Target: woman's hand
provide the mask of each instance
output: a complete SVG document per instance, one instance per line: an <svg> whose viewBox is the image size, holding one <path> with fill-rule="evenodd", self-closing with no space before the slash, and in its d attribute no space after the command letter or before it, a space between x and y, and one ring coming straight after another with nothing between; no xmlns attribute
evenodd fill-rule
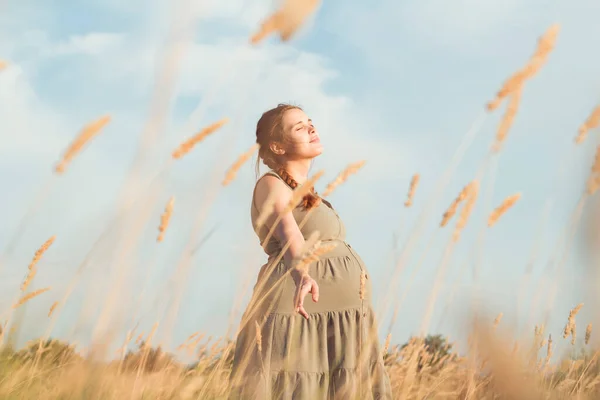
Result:
<svg viewBox="0 0 600 400"><path fill-rule="evenodd" d="M296 285L296 289L294 297L294 308L296 312L300 313L303 317L307 319L309 318L308 314L304 308L303 304L304 298L308 293L312 293L312 299L314 302L318 302L319 294L319 288L315 280L305 273L299 279L295 279Z"/></svg>

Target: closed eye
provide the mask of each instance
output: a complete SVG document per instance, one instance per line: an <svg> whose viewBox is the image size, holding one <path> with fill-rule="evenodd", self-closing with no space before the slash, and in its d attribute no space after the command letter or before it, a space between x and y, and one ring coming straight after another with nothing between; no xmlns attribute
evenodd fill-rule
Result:
<svg viewBox="0 0 600 400"><path fill-rule="evenodd" d="M311 119L308 119L308 126L302 121L297 122L296 125L297 126L296 131L298 131L309 126L312 128L314 128L314 126Z"/></svg>

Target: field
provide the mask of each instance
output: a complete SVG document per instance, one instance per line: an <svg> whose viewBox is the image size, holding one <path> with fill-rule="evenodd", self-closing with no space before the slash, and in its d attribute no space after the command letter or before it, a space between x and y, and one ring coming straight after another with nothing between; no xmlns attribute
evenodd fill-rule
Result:
<svg viewBox="0 0 600 400"><path fill-rule="evenodd" d="M559 25L551 25L532 46L532 56L516 71L506 71L507 79L485 106L485 114L503 112L494 141L480 169L439 217L439 228L451 231L423 316L419 333L404 343L397 343L390 334L380 346L396 399L403 399L563 399L600 399L600 361L592 323L600 321L576 321L581 309L594 311L595 303L573 304L569 314L564 316L563 332L549 332L543 323L532 323L525 337L517 337L500 314L492 316L477 309L467 310L470 334L462 340L465 350L461 350L445 336L432 332L431 326L448 260L481 197L483 178L491 159L501 153L520 107L524 89L549 62L561 31ZM168 305L167 316L145 332L128 322L132 317L122 312L136 309L134 304L123 306L116 297L108 298L98 312L89 346L84 348L68 338L53 339L54 323L78 286L78 275L89 265L100 245L94 246L84 258L63 296L47 305L47 320L39 321L45 334L20 347L27 307L36 302L43 303L45 294L53 289L36 280L39 266L58 238L53 235L30 252L32 256L16 296L6 310L0 308L0 399L225 399L228 395L236 326L216 338L197 331L175 348L163 348L154 337L160 331L169 343L178 312L185 299L182 289L198 242L199 230L195 230L185 252L178 261L173 288L174 298ZM178 208L178 199L171 197L161 206L161 215L153 215L151 205L136 206L135 193L149 183L137 181L143 163L140 157L126 178L125 190L117 203L118 212L115 221L110 221L98 240L111 235L117 235L115 255L129 256L147 223L156 227L152 234L157 245L169 240L169 230L173 228L172 213ZM590 161L586 185L566 227L561 249L567 254L576 230L586 223L586 253L591 260L588 272L589 282L598 282L596 258L599 236L596 222L599 203L595 200L600 184L600 150L600 146ZM290 0L264 22L250 38L250 45L257 45L270 35L278 35L282 41L289 41L320 4L315 0ZM112 121L111 115L103 115L86 125L66 148L59 162L52 167L57 177L67 173L76 161ZM206 126L170 152L169 164L190 156L198 147L232 121L225 117ZM596 106L576 130L573 146L586 146L592 139L587 136L600 126L600 106ZM249 166L259 148L255 145L239 156L216 186L227 186L235 181L241 169ZM487 214L486 225L491 229L521 200L521 193L513 193ZM364 162L358 161L348 165L322 193L325 198L341 185L352 185L353 176L360 173ZM413 207L422 177L414 173L402 205L407 208ZM127 286L126 272L118 272L111 283L115 293L136 292ZM406 262L402 252L390 282L394 282ZM43 189L30 205L31 214L44 200ZM316 240L307 257L327 251ZM18 230L3 252L10 252L22 233ZM394 309L396 296L387 296L384 300L388 309ZM4 253L0 253L0 277L7 265ZM127 332L115 331L111 325L117 319ZM419 234L416 228L409 238L407 248ZM311 179L325 188L318 172ZM301 198L307 185L297 189L296 200ZM0 59L0 74L10 65ZM151 141L152 133L150 128L142 139ZM566 350L556 355L557 342ZM26 216L18 229L26 227L28 220ZM403 316L394 314L392 324ZM261 346L260 333L256 342L257 349ZM207 198L215 193L207 190Z"/></svg>

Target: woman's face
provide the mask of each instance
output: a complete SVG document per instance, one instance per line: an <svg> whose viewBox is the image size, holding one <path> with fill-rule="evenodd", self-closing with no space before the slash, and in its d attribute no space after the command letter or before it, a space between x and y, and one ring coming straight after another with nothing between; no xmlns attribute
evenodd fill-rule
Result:
<svg viewBox="0 0 600 400"><path fill-rule="evenodd" d="M321 154L323 150L319 135L311 120L301 109L292 109L285 112L282 122L284 133L284 138L281 144L285 157L289 159L311 159Z"/></svg>

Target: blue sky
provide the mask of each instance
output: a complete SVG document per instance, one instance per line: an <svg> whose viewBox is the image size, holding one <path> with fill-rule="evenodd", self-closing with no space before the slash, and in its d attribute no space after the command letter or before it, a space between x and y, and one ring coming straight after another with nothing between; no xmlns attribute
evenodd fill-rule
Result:
<svg viewBox="0 0 600 400"><path fill-rule="evenodd" d="M141 329L147 332L156 319L167 325L172 291L185 290L173 329L160 331L158 338L176 345L195 330L222 335L231 321L236 325L240 316L229 317L236 297L249 295L241 289L265 261L250 225L249 206L254 180L254 163L247 164L231 187L219 188L218 183L236 156L253 144L255 123L261 112L283 100L302 105L320 129L326 152L315 161L313 170L325 169L322 186L352 161L367 159L366 167L330 197L348 227L348 241L359 251L372 273L377 308L389 292L396 299L406 296L392 334L399 344L418 331L434 277L453 229L437 229L441 215L463 186L474 178L488 151L502 111L481 118L484 107L506 78L530 58L538 38L553 22L562 24L556 48L540 73L526 85L520 110L502 153L491 161L474 214L449 262L431 327L457 340L465 334L464 314L472 296L482 296L491 321L501 311L507 327L514 322L527 338L550 309L549 332L558 337L571 307L588 297L583 289L589 286L577 239L561 276L548 272L547 263L561 257L558 243L583 188L597 142L596 132L580 147L572 143L577 129L600 99L600 57L592 50L600 31L595 17L600 8L593 0L568 4L555 1L431 1L326 2L292 41L283 44L274 36L253 49L247 39L274 7L271 1L255 0L158 2L87 1L7 2L0 4L0 57L11 65L0 73L0 183L6 190L0 198L0 242L5 260L0 269L0 306L9 307L34 251L53 233L58 239L40 264L34 287L54 287L27 307L26 340L45 331L48 305L63 296L73 275L92 247L94 251L51 334L88 343L108 292L115 301L115 311L105 315L122 337L137 304ZM52 167L81 126L108 112L113 121L59 178L52 175ZM232 122L180 161L168 163L169 154L180 142L203 126L227 116ZM396 287L389 286L393 265L423 212L427 217ZM440 179L472 123L483 122L440 196L436 194ZM485 229L486 216L503 198L516 192L524 194L516 206L491 230ZM175 213L164 243L154 243L160 214L170 195L176 196ZM174 279L183 251L214 229L213 233L191 260L184 278ZM403 208L410 179L416 171L422 175L413 208ZM120 225L112 223L118 205L130 198L141 199ZM140 174L129 175L143 136L156 132L140 161ZM13 249L5 250L28 210L39 203ZM523 286L523 273L534 248L538 249L531 279ZM553 304L545 292L554 282L561 282ZM129 225L137 212L150 217L145 225ZM424 255L414 282L406 292L408 277ZM381 335L387 334L390 310L381 316ZM480 280L474 283L471 271L476 263L481 266ZM108 224L114 229L93 245ZM580 325L591 317L583 307ZM150 188L143 183L160 173Z"/></svg>

